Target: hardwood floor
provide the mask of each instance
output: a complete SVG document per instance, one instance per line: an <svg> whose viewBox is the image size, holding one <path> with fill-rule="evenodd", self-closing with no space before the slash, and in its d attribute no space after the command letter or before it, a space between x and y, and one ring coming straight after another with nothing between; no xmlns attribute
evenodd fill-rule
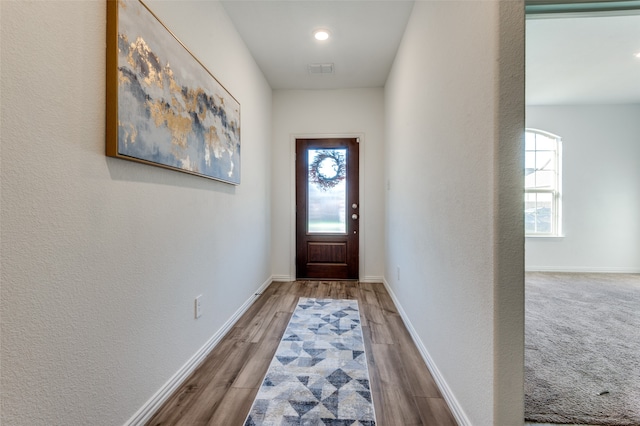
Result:
<svg viewBox="0 0 640 426"><path fill-rule="evenodd" d="M299 297L358 299L376 417L378 426L408 426L412 425L455 426L456 423L402 321L384 285L343 281L297 281L271 284L212 351L203 363L167 401L146 425L185 425L238 426L243 424Z"/></svg>

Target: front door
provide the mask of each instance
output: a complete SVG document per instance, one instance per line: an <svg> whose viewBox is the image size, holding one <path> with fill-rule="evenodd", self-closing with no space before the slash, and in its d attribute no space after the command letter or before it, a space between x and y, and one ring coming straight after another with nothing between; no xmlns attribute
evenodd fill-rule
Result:
<svg viewBox="0 0 640 426"><path fill-rule="evenodd" d="M332 138L330 139L296 139L296 278L301 279L358 279L359 261L359 198L358 189L359 161L358 138Z"/></svg>

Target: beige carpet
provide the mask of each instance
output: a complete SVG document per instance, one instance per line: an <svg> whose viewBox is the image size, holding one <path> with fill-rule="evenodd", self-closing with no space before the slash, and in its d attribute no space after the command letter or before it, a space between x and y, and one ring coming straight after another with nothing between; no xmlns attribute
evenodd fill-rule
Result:
<svg viewBox="0 0 640 426"><path fill-rule="evenodd" d="M525 416L527 421L538 422L598 425L640 426L640 274L527 273L526 278L525 360Z"/></svg>

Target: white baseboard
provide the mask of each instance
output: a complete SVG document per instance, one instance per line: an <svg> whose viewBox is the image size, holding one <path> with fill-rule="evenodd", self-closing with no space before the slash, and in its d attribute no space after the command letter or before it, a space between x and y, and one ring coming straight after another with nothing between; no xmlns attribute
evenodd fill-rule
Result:
<svg viewBox="0 0 640 426"><path fill-rule="evenodd" d="M279 282L286 282L295 281L295 277L293 277L286 275L273 275L272 277L272 281Z"/></svg>
<svg viewBox="0 0 640 426"><path fill-rule="evenodd" d="M381 283L384 281L384 277L378 276L368 276L359 279L359 282L368 283Z"/></svg>
<svg viewBox="0 0 640 426"><path fill-rule="evenodd" d="M270 277L254 293L232 316L187 362L125 423L125 426L142 426L149 420L162 405L182 384L189 376L201 363L233 326L255 301L260 294L274 281L274 277Z"/></svg>
<svg viewBox="0 0 640 426"><path fill-rule="evenodd" d="M628 273L633 274L640 273L640 268L610 267L558 267L536 266L525 266L525 272L561 272L584 273Z"/></svg>
<svg viewBox="0 0 640 426"><path fill-rule="evenodd" d="M472 426L472 424L466 415L462 407L440 372L431 356L422 342L416 331L397 298L388 283L386 279L383 278L382 282L390 295L404 323L434 379L450 409L458 425L463 426Z"/></svg>
<svg viewBox="0 0 640 426"><path fill-rule="evenodd" d="M384 278L380 276L368 276L359 279L359 282L372 283L383 283ZM286 282L295 281L297 278L286 275L273 275L272 280L276 282Z"/></svg>

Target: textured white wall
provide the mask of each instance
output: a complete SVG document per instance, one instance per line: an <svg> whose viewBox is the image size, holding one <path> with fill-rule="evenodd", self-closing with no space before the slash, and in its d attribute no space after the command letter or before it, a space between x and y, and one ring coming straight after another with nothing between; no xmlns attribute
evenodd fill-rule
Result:
<svg viewBox="0 0 640 426"><path fill-rule="evenodd" d="M292 136L321 135L364 134L360 149L360 204L361 235L360 242L360 279L380 280L383 275L384 229L384 179L382 149L383 140L384 98L382 87L369 89L329 90L316 91L312 90L274 91L273 102L272 208L272 252L274 277L295 277L295 217L294 213L295 187L293 144Z"/></svg>
<svg viewBox="0 0 640 426"><path fill-rule="evenodd" d="M527 127L542 129L561 136L563 140L563 228L564 238L526 238L526 265L529 270L589 271L612 272L640 272L640 224L638 220L640 209L640 105L601 105L597 106L533 106L527 108Z"/></svg>
<svg viewBox="0 0 640 426"><path fill-rule="evenodd" d="M416 2L413 12L385 89L385 154L389 187L386 198L386 279L469 423L475 425L514 425L523 423L523 245L521 152L524 123L524 14L522 2Z"/></svg>
<svg viewBox="0 0 640 426"><path fill-rule="evenodd" d="M2 131L1 228L1 340L1 423L8 425L121 425L197 352L271 274L270 239L271 90L218 2L149 2L159 15L242 104L242 184L236 187L168 170L104 157L106 5L104 1L1 1L1 127ZM202 293L204 314L199 320L193 320L193 299Z"/></svg>

